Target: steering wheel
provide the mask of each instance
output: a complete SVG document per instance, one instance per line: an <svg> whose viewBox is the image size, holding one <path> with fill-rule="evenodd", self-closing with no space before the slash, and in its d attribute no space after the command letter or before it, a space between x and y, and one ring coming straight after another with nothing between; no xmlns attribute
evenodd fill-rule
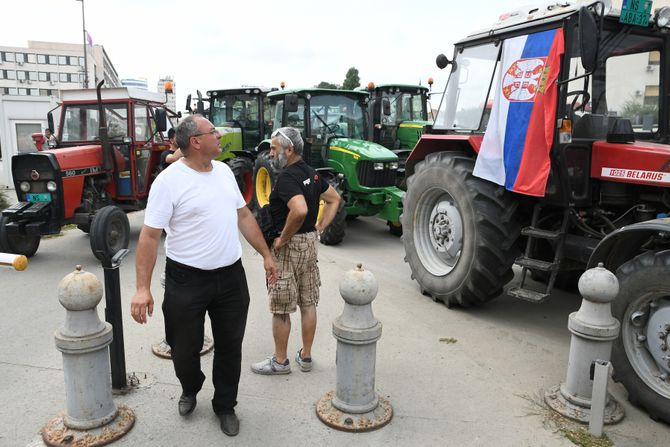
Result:
<svg viewBox="0 0 670 447"><path fill-rule="evenodd" d="M576 90L567 93L566 97L575 96L571 103L570 109L572 113L573 113L580 109L584 112L586 106L590 100L590 95L588 91L584 90ZM583 101L579 104L577 104L577 100L578 100L581 94Z"/></svg>

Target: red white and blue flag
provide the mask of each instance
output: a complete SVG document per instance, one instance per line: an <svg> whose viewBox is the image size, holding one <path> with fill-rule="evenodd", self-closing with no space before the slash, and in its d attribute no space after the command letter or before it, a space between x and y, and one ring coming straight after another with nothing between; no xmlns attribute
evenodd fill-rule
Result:
<svg viewBox="0 0 670 447"><path fill-rule="evenodd" d="M492 111L473 172L475 176L489 180L517 193L535 196L544 196L550 168L549 152L552 145L556 123L557 87L556 82L560 69L560 58L564 51L563 29L555 29L506 40L503 45Z"/></svg>

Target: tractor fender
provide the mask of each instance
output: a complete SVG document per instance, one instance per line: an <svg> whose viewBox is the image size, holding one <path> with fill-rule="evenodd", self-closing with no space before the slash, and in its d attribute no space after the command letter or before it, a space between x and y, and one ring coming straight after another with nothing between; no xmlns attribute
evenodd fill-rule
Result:
<svg viewBox="0 0 670 447"><path fill-rule="evenodd" d="M256 159L256 155L253 153L249 151L245 150L237 150L231 152L237 157L244 157L248 159L253 163Z"/></svg>
<svg viewBox="0 0 670 447"><path fill-rule="evenodd" d="M451 151L464 153L469 156L475 156L479 151L483 137L482 135L445 135L423 134L407 159L405 167L405 174L406 178L414 174L414 168L417 163L425 159L426 156L434 152Z"/></svg>
<svg viewBox="0 0 670 447"><path fill-rule="evenodd" d="M271 140L267 139L260 142L256 148L255 147L254 151L256 154L260 154L264 151L268 151L270 150Z"/></svg>
<svg viewBox="0 0 670 447"><path fill-rule="evenodd" d="M658 218L625 226L609 234L597 245L588 262L587 269L592 268L602 262L605 268L613 272L617 270L622 264L636 256L639 252L641 247L648 239L656 234L662 233L670 236L670 218Z"/></svg>

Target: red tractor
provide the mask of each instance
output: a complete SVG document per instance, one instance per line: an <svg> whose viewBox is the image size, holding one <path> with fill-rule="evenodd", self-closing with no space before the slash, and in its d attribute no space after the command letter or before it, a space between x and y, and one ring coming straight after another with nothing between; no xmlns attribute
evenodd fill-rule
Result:
<svg viewBox="0 0 670 447"><path fill-rule="evenodd" d="M96 89L63 91L57 147L32 153L15 155L12 159L12 172L18 203L2 211L0 223L0 250L33 257L39 247L41 235L58 234L64 225L73 224L90 235L91 250L100 260L108 258L129 245L129 223L126 213L144 209L152 182L159 169L160 153L169 146L162 133L167 127L168 115L177 116L165 108L163 98L155 93L124 88L101 89L102 81ZM48 113L49 126L53 133L53 116Z"/></svg>
<svg viewBox="0 0 670 447"><path fill-rule="evenodd" d="M670 171L670 8L660 8L651 21L649 12L607 10L600 1L586 8L568 1L504 14L496 25L457 42L452 62L442 54L436 59L439 68L452 67L435 124L420 139L407 161L407 191L402 218L406 259L422 292L451 306L478 306L506 292L511 296L538 303L548 299L554 286L572 288L583 271L601 263L619 277L620 291L613 305L614 316L621 322L621 332L613 347L614 378L626 386L631 401L644 407L653 418L670 421ZM512 266L521 267L521 283L505 288L514 277Z"/></svg>

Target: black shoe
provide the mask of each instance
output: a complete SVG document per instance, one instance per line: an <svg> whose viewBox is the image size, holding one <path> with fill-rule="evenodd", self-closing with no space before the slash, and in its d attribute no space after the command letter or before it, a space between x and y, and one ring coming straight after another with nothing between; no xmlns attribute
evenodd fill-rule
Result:
<svg viewBox="0 0 670 447"><path fill-rule="evenodd" d="M193 412L196 406L197 402L195 394L189 395L182 393L178 403L178 411L181 416L186 416Z"/></svg>
<svg viewBox="0 0 670 447"><path fill-rule="evenodd" d="M220 425L221 429L226 435L231 436L236 436L239 432L239 420L235 413L227 413L223 414L219 414L217 415L220 420Z"/></svg>

